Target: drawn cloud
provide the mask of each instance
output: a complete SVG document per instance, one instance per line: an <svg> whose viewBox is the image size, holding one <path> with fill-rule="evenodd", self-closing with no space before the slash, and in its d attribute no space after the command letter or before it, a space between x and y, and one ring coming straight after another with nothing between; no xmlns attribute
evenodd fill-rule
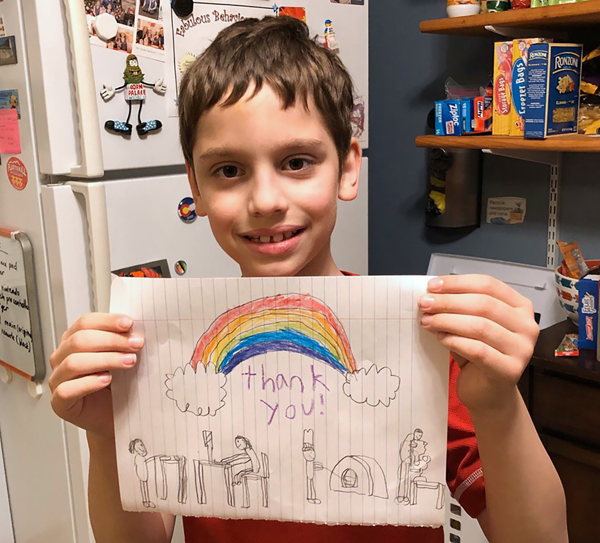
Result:
<svg viewBox="0 0 600 543"><path fill-rule="evenodd" d="M197 416L214 416L225 404L226 391L223 389L228 380L225 374L218 372L214 364L209 364L205 367L200 365L196 369L189 363L182 367L178 367L173 374L167 374L165 384L167 389L166 396L175 401L178 409L183 413L188 412Z"/></svg>
<svg viewBox="0 0 600 543"><path fill-rule="evenodd" d="M400 378L392 373L389 367L383 367L379 371L374 363L367 369L364 367L354 372L346 375L346 381L342 387L344 394L357 403L362 404L366 403L370 406L375 407L381 404L388 407L391 401L395 399L398 390L400 386Z"/></svg>

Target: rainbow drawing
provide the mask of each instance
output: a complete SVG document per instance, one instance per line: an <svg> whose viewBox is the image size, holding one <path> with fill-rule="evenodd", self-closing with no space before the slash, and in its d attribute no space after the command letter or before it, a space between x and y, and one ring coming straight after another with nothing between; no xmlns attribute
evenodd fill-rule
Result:
<svg viewBox="0 0 600 543"><path fill-rule="evenodd" d="M356 371L356 362L343 326L329 307L315 297L305 294L279 295L255 300L234 308L220 315L198 341L190 362L195 371L200 362L206 367L211 363L216 367L216 371L227 375L238 365L246 360L258 355L276 351L285 351L299 353L323 362L345 375Z"/></svg>

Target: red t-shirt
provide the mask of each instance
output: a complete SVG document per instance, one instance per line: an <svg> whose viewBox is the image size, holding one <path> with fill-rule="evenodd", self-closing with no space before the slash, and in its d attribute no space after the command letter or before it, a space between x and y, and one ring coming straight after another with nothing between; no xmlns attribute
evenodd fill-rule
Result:
<svg viewBox="0 0 600 543"><path fill-rule="evenodd" d="M443 543L444 539L443 529L387 526L351 526L347 525L331 526L302 523L283 522L259 520L226 520L211 518L183 517L186 543L307 543L369 543L373 541L396 541L410 543ZM451 359L450 366L447 464L446 481L451 492L471 517L476 517L486 508L485 491L481 463L473 426L468 411L456 396L456 381L459 371L457 364Z"/></svg>

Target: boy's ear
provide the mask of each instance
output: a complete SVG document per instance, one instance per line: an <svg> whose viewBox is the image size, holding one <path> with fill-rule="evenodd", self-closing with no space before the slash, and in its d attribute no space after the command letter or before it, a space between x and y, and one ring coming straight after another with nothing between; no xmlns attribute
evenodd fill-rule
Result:
<svg viewBox="0 0 600 543"><path fill-rule="evenodd" d="M340 177L340 181L338 189L338 199L345 201L350 201L355 199L357 195L362 159L362 150L357 139L353 137L351 143L348 153L343 163Z"/></svg>
<svg viewBox="0 0 600 543"><path fill-rule="evenodd" d="M195 175L193 169L187 161L185 163L187 174L188 180L196 208L196 215L203 217L207 215L204 207L202 198L199 191L196 181Z"/></svg>

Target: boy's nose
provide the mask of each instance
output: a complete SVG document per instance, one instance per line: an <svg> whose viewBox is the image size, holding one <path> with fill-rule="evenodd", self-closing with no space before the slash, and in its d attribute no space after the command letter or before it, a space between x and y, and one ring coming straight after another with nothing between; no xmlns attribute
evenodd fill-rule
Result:
<svg viewBox="0 0 600 543"><path fill-rule="evenodd" d="M258 175L255 176L251 183L250 193L248 202L249 212L252 216L266 216L287 211L288 207L287 199L281 187L279 186L275 177L268 175Z"/></svg>

